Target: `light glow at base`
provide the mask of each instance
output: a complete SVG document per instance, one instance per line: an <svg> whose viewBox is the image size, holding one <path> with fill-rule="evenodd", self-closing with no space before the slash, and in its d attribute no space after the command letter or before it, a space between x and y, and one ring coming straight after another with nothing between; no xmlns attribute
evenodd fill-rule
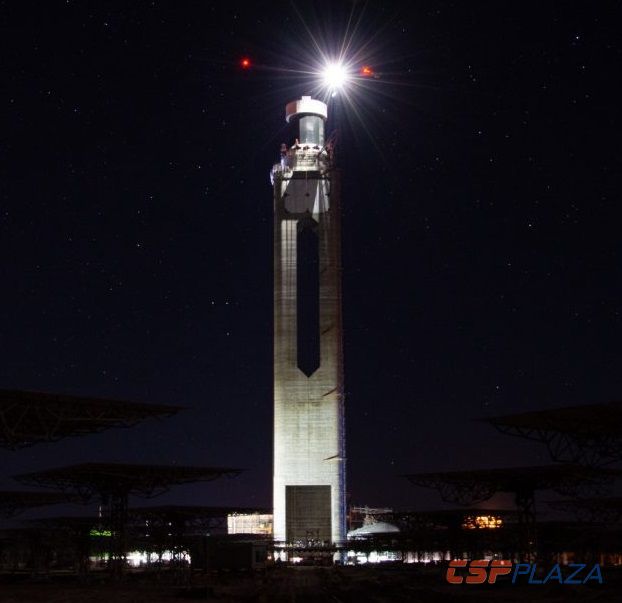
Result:
<svg viewBox="0 0 622 603"><path fill-rule="evenodd" d="M128 552L126 556L127 562L130 567L139 567L151 563L164 562L169 563L176 560L191 564L191 557L188 551L181 551L176 553L170 550L163 550L161 557L156 553L149 553L145 551L137 551Z"/></svg>
<svg viewBox="0 0 622 603"><path fill-rule="evenodd" d="M399 561L405 564L411 564L420 563L425 565L431 563L438 563L444 561L450 561L452 558L450 551L415 551L393 550L369 551L365 552L353 550L348 550L346 564L350 565L371 564L376 564Z"/></svg>
<svg viewBox="0 0 622 603"><path fill-rule="evenodd" d="M466 516L462 525L463 529L496 529L503 526L503 521L501 517L492 515L478 515L476 516Z"/></svg>

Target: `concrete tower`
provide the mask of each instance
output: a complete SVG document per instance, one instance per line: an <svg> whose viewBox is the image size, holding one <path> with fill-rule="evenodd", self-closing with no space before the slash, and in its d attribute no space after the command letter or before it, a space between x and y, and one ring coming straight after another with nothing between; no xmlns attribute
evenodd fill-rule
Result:
<svg viewBox="0 0 622 603"><path fill-rule="evenodd" d="M345 457L341 309L339 176L332 164L332 147L325 142L324 128L328 108L323 102L304 96L286 105L286 121L298 126L299 136L291 149L282 144L281 161L272 168L274 191L274 473L273 492L275 541L308 544L345 542Z"/></svg>

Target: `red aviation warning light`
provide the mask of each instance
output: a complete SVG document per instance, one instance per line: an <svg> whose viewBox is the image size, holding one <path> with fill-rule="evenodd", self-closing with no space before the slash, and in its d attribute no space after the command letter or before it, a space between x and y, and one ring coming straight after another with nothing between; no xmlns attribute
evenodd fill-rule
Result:
<svg viewBox="0 0 622 603"><path fill-rule="evenodd" d="M374 71L372 67L368 65L365 65L361 67L360 71L360 75L363 77L373 77L374 75Z"/></svg>
<svg viewBox="0 0 622 603"><path fill-rule="evenodd" d="M243 57L240 61L240 65L242 69L246 70L250 69L251 65L252 65L251 62L250 58L246 57Z"/></svg>

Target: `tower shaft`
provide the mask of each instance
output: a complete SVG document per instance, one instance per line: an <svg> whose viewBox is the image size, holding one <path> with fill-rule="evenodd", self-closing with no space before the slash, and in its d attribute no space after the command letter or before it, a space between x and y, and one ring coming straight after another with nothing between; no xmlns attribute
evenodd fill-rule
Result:
<svg viewBox="0 0 622 603"><path fill-rule="evenodd" d="M273 168L274 196L274 536L275 541L306 544L337 543L345 541L345 449L342 348L339 175L324 144L323 134L326 106L307 97L288 105L288 116L299 119L300 139L292 148L282 151L282 161Z"/></svg>

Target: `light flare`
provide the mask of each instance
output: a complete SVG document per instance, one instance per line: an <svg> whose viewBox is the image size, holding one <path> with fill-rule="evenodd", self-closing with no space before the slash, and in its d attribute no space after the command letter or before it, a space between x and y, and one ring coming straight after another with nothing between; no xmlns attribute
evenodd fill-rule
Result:
<svg viewBox="0 0 622 603"><path fill-rule="evenodd" d="M322 70L321 75L322 84L333 97L336 93L343 89L351 79L351 75L347 67L341 62L328 63Z"/></svg>

